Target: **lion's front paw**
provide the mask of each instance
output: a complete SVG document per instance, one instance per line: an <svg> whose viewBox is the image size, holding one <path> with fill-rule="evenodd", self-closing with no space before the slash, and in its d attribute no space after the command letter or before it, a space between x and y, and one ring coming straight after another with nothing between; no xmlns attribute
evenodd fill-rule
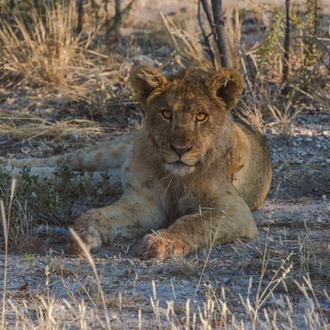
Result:
<svg viewBox="0 0 330 330"><path fill-rule="evenodd" d="M179 256L184 257L187 253L187 248L183 242L178 238L170 234L165 232L160 231L153 234L148 234L144 237L139 249L139 253L141 257L147 259L151 258L155 258L159 260L163 260L171 255L175 256Z"/></svg>
<svg viewBox="0 0 330 330"><path fill-rule="evenodd" d="M102 245L102 241L101 236L98 230L98 220L85 214L78 218L72 228L78 235L80 237L88 252L95 253L100 250ZM69 253L83 256L84 254L83 249L74 237L70 233L67 241Z"/></svg>

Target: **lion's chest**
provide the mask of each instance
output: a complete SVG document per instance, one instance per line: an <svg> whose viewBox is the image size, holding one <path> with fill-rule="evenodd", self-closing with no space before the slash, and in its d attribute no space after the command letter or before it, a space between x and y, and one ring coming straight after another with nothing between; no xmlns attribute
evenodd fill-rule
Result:
<svg viewBox="0 0 330 330"><path fill-rule="evenodd" d="M163 197L163 206L165 210L166 216L169 223L173 223L177 219L185 215L197 213L201 204L200 196L194 192L188 189L183 185L178 187L178 186L173 189L168 189L166 193Z"/></svg>

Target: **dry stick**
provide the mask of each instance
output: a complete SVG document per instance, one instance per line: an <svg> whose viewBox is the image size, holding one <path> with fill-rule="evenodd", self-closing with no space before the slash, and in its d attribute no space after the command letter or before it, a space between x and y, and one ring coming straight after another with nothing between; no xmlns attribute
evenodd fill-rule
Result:
<svg viewBox="0 0 330 330"><path fill-rule="evenodd" d="M199 25L201 29L203 37L203 39L201 42L202 45L206 46L205 50L208 54L209 55L215 71L217 71L217 67L216 65L214 52L208 39L210 35L207 36L204 29L201 18L200 5L202 1L204 12L207 13L207 17L210 23L209 18L210 12L208 12L209 6L207 9L208 4L207 4L206 0L199 0L198 3L198 19ZM212 24L210 22L211 29L212 28ZM210 16L211 21L212 20L212 16Z"/></svg>
<svg viewBox="0 0 330 330"><path fill-rule="evenodd" d="M121 6L120 3L122 1L118 0L115 0L115 17L114 19L115 25L119 26L117 25L121 24L122 20Z"/></svg>
<svg viewBox="0 0 330 330"><path fill-rule="evenodd" d="M316 34L318 30L319 25L318 12L318 0L315 0L314 5L315 3L314 8L314 33Z"/></svg>
<svg viewBox="0 0 330 330"><path fill-rule="evenodd" d="M249 79L245 63L242 52L241 47L239 42L238 45L238 53L240 57L243 70L245 79L246 79L248 86L249 90L251 91L253 95L255 94L253 89L252 86L250 79Z"/></svg>
<svg viewBox="0 0 330 330"><path fill-rule="evenodd" d="M8 256L8 239L7 222L6 220L4 206L2 198L0 201L0 205L2 218L2 222L4 235L5 243L5 251L4 270L3 289L2 314L1 325L1 329L4 329L5 320L5 316L6 296L7 274Z"/></svg>
<svg viewBox="0 0 330 330"><path fill-rule="evenodd" d="M323 92L321 88L317 82L316 83L316 79L314 75L313 78L314 83L318 90L321 95L325 101L330 102L330 98L327 97Z"/></svg>
<svg viewBox="0 0 330 330"><path fill-rule="evenodd" d="M95 31L99 30L98 29L99 23L99 18L97 5L95 1L96 0L91 0L92 7L95 14Z"/></svg>
<svg viewBox="0 0 330 330"><path fill-rule="evenodd" d="M227 68L232 67L232 63L229 45L226 33L225 34L224 21L222 15L222 0L211 0L214 20L214 28L216 33L214 35L217 46L220 54L221 62L223 68Z"/></svg>
<svg viewBox="0 0 330 330"><path fill-rule="evenodd" d="M289 61L290 41L290 0L286 0L286 25L285 30L284 49L284 55L283 74L283 81L286 82L288 81L289 69Z"/></svg>
<svg viewBox="0 0 330 330"><path fill-rule="evenodd" d="M325 48L328 54L328 63L326 63L321 57L320 59L322 63L326 66L329 71L330 74L330 49L325 45L323 41L314 36L312 32L310 31L312 37Z"/></svg>
<svg viewBox="0 0 330 330"><path fill-rule="evenodd" d="M175 46L178 48L178 44L176 40L171 31L171 29L169 25L163 12L161 11L160 10L160 14L163 21L170 35Z"/></svg>
<svg viewBox="0 0 330 330"><path fill-rule="evenodd" d="M78 0L77 3L77 35L78 35L82 32L83 28L83 19L84 13L83 0Z"/></svg>
<svg viewBox="0 0 330 330"><path fill-rule="evenodd" d="M8 255L8 247L9 225L9 220L10 222L12 204L14 196L14 193L16 185L16 181L14 178L12 181L11 189L10 202L8 212L8 222L7 222L5 213L5 209L4 204L2 199L0 199L0 205L1 213L3 228L5 243L5 255L4 268L3 291L2 312L1 325L1 329L4 329L5 319L6 294L7 277Z"/></svg>
<svg viewBox="0 0 330 330"><path fill-rule="evenodd" d="M209 23L218 49L220 54L221 61L222 67L232 67L231 55L227 37L225 31L224 26L224 22L222 18L221 0L212 0L212 10L209 5L208 0L201 0L202 5L207 17Z"/></svg>
<svg viewBox="0 0 330 330"><path fill-rule="evenodd" d="M210 27L213 33L215 33L214 30L214 23L213 18L212 11L209 5L208 0L201 0L202 5L204 10L207 17L207 19L210 25Z"/></svg>

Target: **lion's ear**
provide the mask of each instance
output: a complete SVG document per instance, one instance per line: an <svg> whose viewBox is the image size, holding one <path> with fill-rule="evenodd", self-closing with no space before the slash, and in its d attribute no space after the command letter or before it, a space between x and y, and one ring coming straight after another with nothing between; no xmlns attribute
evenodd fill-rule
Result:
<svg viewBox="0 0 330 330"><path fill-rule="evenodd" d="M243 90L244 86L244 82L243 78L240 73L235 70L231 69L223 69L216 73L206 80L205 84L208 89L215 93L216 96L222 99L225 103L228 110L230 110L236 105Z"/></svg>
<svg viewBox="0 0 330 330"><path fill-rule="evenodd" d="M144 104L147 103L149 97L157 88L160 92L168 82L165 76L164 76L158 71L154 67L145 65L137 65L132 68L130 75L130 81L133 88L136 94L136 99Z"/></svg>

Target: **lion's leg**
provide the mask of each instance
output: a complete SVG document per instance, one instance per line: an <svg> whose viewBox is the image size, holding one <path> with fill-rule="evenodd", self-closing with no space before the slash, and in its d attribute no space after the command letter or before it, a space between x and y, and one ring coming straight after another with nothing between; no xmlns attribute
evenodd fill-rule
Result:
<svg viewBox="0 0 330 330"><path fill-rule="evenodd" d="M103 243L114 240L118 238L124 238L131 239L137 237L142 236L151 230L157 230L163 226L165 222L165 215L161 203L156 201L154 197L144 191L140 191L130 188L124 194L120 200L108 206L101 208L89 210L84 214L77 218L72 228L76 231L84 243L88 250L94 253L98 251ZM78 254L82 255L82 251L80 247L71 235L68 237L68 244L69 252L73 254Z"/></svg>
<svg viewBox="0 0 330 330"><path fill-rule="evenodd" d="M112 170L105 172L82 173L78 172L72 172L72 178L67 180L72 180L78 183L83 182L86 186L95 187L99 183L104 181L102 188L101 189L103 193L108 194L116 193L117 194L121 194L122 190L121 175L121 170L119 169L117 170ZM41 182L45 179L47 183L51 183L55 184L55 189L58 184L58 188L63 188L62 186L65 181L58 176L59 169L51 167L33 167L28 170L28 177L32 179L31 182L32 186L34 186L34 182L32 178L37 178L37 181ZM18 186L22 183L24 174L23 173L23 169L15 167L9 166L5 166L5 170L14 178L17 180L17 184ZM108 177L104 182L105 176Z"/></svg>
<svg viewBox="0 0 330 330"><path fill-rule="evenodd" d="M186 215L178 219L167 229L161 230L156 233L146 235L143 240L140 249L141 256L145 258L156 258L162 260L169 255L183 256L199 248L208 246L210 247L214 244L224 244L232 242L238 239L245 240L256 239L258 231L249 208L240 196L235 196L230 203L220 203L223 205L216 208L201 209L201 213Z"/></svg>
<svg viewBox="0 0 330 330"><path fill-rule="evenodd" d="M129 156L132 147L135 134L123 135L112 140L97 144L97 145L77 150L67 154L59 155L47 158L14 159L8 159L7 161L8 165L20 168L25 166L29 168L36 167L55 167L65 165L71 165L73 170L78 171L84 170L93 171L108 171L108 170L120 168ZM1 156L0 160L4 163L4 158Z"/></svg>

